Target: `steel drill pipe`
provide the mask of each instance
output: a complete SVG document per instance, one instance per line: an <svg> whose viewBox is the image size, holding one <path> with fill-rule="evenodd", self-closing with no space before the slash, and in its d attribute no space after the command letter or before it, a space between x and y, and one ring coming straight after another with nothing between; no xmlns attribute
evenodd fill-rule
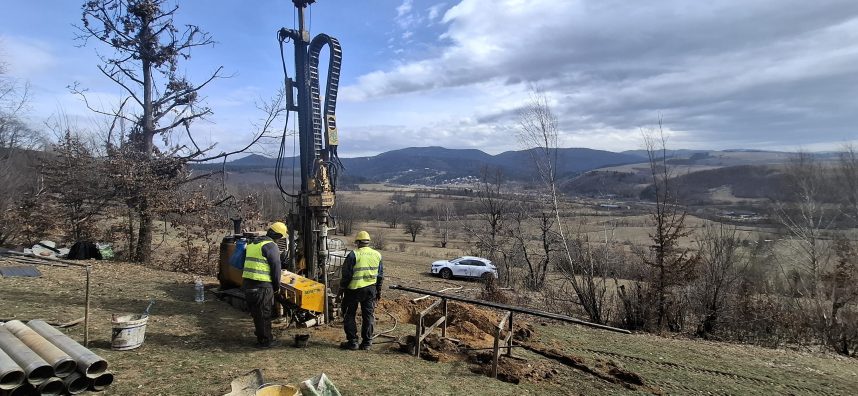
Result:
<svg viewBox="0 0 858 396"><path fill-rule="evenodd" d="M111 385L114 380L114 376L111 372L106 372L93 379L90 385L90 390L98 392L105 390L109 385Z"/></svg>
<svg viewBox="0 0 858 396"><path fill-rule="evenodd" d="M52 343L76 361L78 369L81 372L88 378L95 378L107 371L108 364L105 360L53 327L41 320L32 320L28 322L28 326L40 335Z"/></svg>
<svg viewBox="0 0 858 396"><path fill-rule="evenodd" d="M21 385L25 380L25 375L23 369L6 353L0 348L0 390L9 390L14 389Z"/></svg>
<svg viewBox="0 0 858 396"><path fill-rule="evenodd" d="M36 386L54 376L53 368L43 359L29 348L8 329L7 326L0 326L0 348L4 351L14 360L16 364L22 368L26 376L27 381Z"/></svg>
<svg viewBox="0 0 858 396"><path fill-rule="evenodd" d="M90 379L88 378L80 372L76 370L76 372L62 379L67 393L73 395L81 393L88 390L90 383Z"/></svg>
<svg viewBox="0 0 858 396"><path fill-rule="evenodd" d="M631 334L631 332L627 330L585 321L567 316L543 311L480 300L422 289L398 285L391 285L389 289L400 290L427 295L443 298L453 301L458 301L471 304L490 307L499 309L509 311L532 315L581 325L620 333Z"/></svg>
<svg viewBox="0 0 858 396"><path fill-rule="evenodd" d="M65 386L61 378L56 377L52 377L47 380L36 386L37 393L43 396L57 396L62 395L65 390Z"/></svg>
<svg viewBox="0 0 858 396"><path fill-rule="evenodd" d="M37 354L53 367L55 376L62 377L69 375L75 371L77 364L70 356L54 345L49 341L34 331L22 322L17 320L6 322L6 328L10 331L34 352Z"/></svg>
<svg viewBox="0 0 858 396"><path fill-rule="evenodd" d="M11 390L0 390L0 396L30 396L36 393L36 389L31 383L25 382L17 387Z"/></svg>

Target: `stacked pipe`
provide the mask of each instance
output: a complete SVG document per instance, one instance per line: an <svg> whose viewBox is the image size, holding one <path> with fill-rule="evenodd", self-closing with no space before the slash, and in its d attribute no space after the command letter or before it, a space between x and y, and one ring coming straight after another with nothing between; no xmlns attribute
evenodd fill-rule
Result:
<svg viewBox="0 0 858 396"><path fill-rule="evenodd" d="M102 358L42 320L33 320L25 324L17 320L13 320L0 327L0 396L6 396L39 394L43 395L78 394L87 390L104 391L113 381L113 374L107 371L107 362Z"/></svg>

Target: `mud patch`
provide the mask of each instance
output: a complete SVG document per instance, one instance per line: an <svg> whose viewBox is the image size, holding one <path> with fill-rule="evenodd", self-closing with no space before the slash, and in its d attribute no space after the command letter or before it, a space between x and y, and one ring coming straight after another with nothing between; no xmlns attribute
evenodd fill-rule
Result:
<svg viewBox="0 0 858 396"><path fill-rule="evenodd" d="M632 390L639 390L648 391L655 394L661 394L660 389L648 386L640 375L619 366L616 362L597 358L590 364L583 358L579 356L568 354L558 349L534 343L524 343L520 346L530 351L558 362L564 365L592 375L608 382L618 384Z"/></svg>
<svg viewBox="0 0 858 396"><path fill-rule="evenodd" d="M553 363L542 361L528 361L523 359L502 355L498 361L498 379L508 383L518 384L522 382L529 382L534 383L550 380L559 373L558 368ZM485 351L483 352L473 352L469 354L470 370L475 373L482 374L488 376L492 375L492 351Z"/></svg>

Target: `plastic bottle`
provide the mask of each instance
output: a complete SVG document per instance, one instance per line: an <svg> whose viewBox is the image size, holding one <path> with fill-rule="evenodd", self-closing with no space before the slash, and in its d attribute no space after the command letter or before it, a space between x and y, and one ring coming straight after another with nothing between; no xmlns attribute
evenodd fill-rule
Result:
<svg viewBox="0 0 858 396"><path fill-rule="evenodd" d="M202 281L198 276L195 280L194 284L195 290L195 300L197 303L201 303L205 301L204 288L204 286Z"/></svg>

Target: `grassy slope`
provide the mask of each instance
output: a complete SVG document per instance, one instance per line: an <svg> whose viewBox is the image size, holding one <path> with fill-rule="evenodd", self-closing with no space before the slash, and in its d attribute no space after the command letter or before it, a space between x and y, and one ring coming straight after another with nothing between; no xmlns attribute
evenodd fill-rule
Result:
<svg viewBox="0 0 858 396"><path fill-rule="evenodd" d="M91 347L109 361L117 380L106 394L181 395L227 393L231 379L251 369L261 367L270 381L294 383L325 371L345 394L510 394L603 394L630 393L627 389L562 366L553 381L513 385L471 373L465 363L434 363L418 360L380 345L371 352L344 352L334 347L342 335L339 326L311 330L311 348L299 350L288 347L265 351L252 349L252 325L249 316L219 301L194 304L192 277L119 263L97 263L94 272L93 317L91 329ZM644 335L624 336L572 326L546 325L536 327L539 341L592 361L596 357L611 359L642 375L647 382L672 395L711 391L739 394L848 394L858 385L858 361L831 356ZM68 321L83 315L83 271L76 269L41 267L43 279L0 279L0 316ZM116 352L109 350L110 313L141 312L150 298L156 299L144 347L134 351ZM388 270L393 281L431 288L442 288L440 281L424 275L426 258L387 253ZM516 355L535 362L543 359L525 351L516 351ZM71 329L70 336L82 341L82 325ZM414 327L400 323L397 334L410 334ZM392 323L383 320L376 327L387 330ZM290 329L282 336L286 338L299 330ZM455 281L473 289L475 283Z"/></svg>

